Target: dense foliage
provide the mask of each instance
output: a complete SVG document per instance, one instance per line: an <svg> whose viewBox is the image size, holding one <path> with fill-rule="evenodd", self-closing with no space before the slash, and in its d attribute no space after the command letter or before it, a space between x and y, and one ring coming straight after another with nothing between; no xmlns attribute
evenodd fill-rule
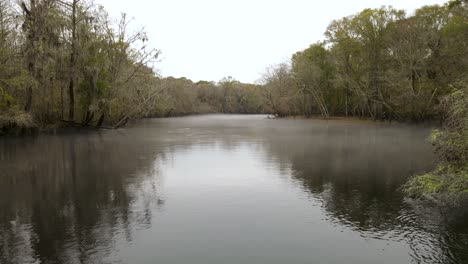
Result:
<svg viewBox="0 0 468 264"><path fill-rule="evenodd" d="M32 0L24 1L0 0L0 130L7 131L61 124L99 127L104 126L119 127L143 117L180 115L217 112L228 113L269 113L279 116L297 115L348 116L378 119L421 120L440 118L440 102L450 91L450 85L468 72L468 6L466 1L451 1L444 5L425 6L408 15L403 11L389 7L366 9L359 13L331 22L325 33L326 40L294 54L289 62L279 64L266 69L262 85L244 84L229 77L215 83L203 81L196 83L184 78L163 78L154 72L153 67L161 52L150 47L146 33L142 30L130 31L129 20L125 14L115 23L102 7L89 0Z"/></svg>
<svg viewBox="0 0 468 264"><path fill-rule="evenodd" d="M85 126L92 125L101 126L104 122L118 126L124 125L128 120L143 115L157 96L158 92L154 85L156 78L149 66L160 55L158 50L147 48L147 38L143 30L129 33L127 16L123 15L118 23L114 26L103 8L82 0L63 1L41 0L33 0L18 3L8 0L0 0L0 60L2 61L0 69L0 127L31 126L43 126L56 123L62 119L72 123L78 122ZM17 117L21 117L29 122L20 122Z"/></svg>
<svg viewBox="0 0 468 264"><path fill-rule="evenodd" d="M440 159L440 166L433 172L415 177L411 180L406 189L410 195L418 197L430 195L434 196L441 195L448 196L454 200L468 197L468 86L466 82L462 82L453 86L454 92L446 98L442 105L446 107L447 115L445 119L443 130L435 130L432 134L431 140Z"/></svg>
<svg viewBox="0 0 468 264"><path fill-rule="evenodd" d="M263 102L262 93L262 87L258 85L240 83L231 77L224 78L217 83L213 82L202 81L195 83L185 78L170 78L163 78L158 80L158 86L163 88L159 96L160 100L153 106L150 116L175 116L191 114L214 113L232 113L247 114L264 113L268 112Z"/></svg>
<svg viewBox="0 0 468 264"><path fill-rule="evenodd" d="M421 121L440 117L438 107L441 99L450 92L449 85L468 72L468 6L466 1L453 1L444 5L425 6L417 10L410 17L403 11L388 7L376 9L366 9L357 14L331 22L326 32L326 41L313 44L308 48L293 55L290 63L277 65L266 72L265 87L274 98L267 98L269 104L277 115L321 115L326 117L335 115L365 117L376 119L389 119Z"/></svg>
<svg viewBox="0 0 468 264"><path fill-rule="evenodd" d="M147 35L143 30L129 31L129 19L123 14L117 22L113 22L103 7L86 0L36 0L22 1L0 0L0 129L4 132L17 129L25 129L61 124L79 126L102 126L121 127L134 120L149 116L162 116L217 112L234 113L264 113L259 86L240 83L231 78L226 78L217 83L209 82L194 83L188 79L161 78L152 69L160 54L159 50L149 48Z"/></svg>

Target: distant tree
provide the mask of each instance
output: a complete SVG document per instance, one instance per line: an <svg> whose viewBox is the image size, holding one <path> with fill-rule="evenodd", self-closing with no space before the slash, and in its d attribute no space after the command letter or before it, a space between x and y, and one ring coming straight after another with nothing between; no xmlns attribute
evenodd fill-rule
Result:
<svg viewBox="0 0 468 264"><path fill-rule="evenodd" d="M297 87L294 79L291 73L291 68L289 64L285 63L280 63L280 64L269 67L263 75L264 84L263 93L266 103L271 109L272 113L278 116L284 116L289 115L294 113L298 109L294 109L293 101L297 95Z"/></svg>

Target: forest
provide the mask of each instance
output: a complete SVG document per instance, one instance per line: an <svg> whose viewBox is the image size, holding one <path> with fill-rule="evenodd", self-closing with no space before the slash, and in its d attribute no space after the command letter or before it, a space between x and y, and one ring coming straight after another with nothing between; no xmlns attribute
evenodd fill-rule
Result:
<svg viewBox="0 0 468 264"><path fill-rule="evenodd" d="M218 81L202 81L195 83L185 78L161 77L155 69L162 51L152 47L144 30L129 30L132 20L125 13L117 20L111 18L102 6L87 0L36 0L22 1L0 0L0 128L3 133L25 129L70 126L119 128L145 117L162 117L206 113L268 113L280 117L301 115L327 117L338 116L366 118L376 120L421 121L441 119L445 116L441 104L445 97L461 88L465 83L468 66L468 1L451 1L443 5L424 6L410 14L389 6L376 9L366 9L359 13L332 21L325 32L325 39L291 56L290 60L269 67L265 70L261 83L255 84L240 83L230 76Z"/></svg>
<svg viewBox="0 0 468 264"><path fill-rule="evenodd" d="M109 257L124 256L115 263L153 263L155 258L162 263L220 263L252 263L252 258L264 263L308 263L312 259L324 263L354 262L359 263L463 263L467 261L468 206L468 0L448 0L444 5L429 5L410 12L389 6L368 9L331 21L324 30L323 40L306 45L283 61L265 67L260 79L254 83L242 83L228 73L220 80L193 80L162 75L158 69L164 53L130 15L111 16L103 6L91 0L0 0L0 263L114 263ZM434 201L439 207L426 207L421 201Z"/></svg>

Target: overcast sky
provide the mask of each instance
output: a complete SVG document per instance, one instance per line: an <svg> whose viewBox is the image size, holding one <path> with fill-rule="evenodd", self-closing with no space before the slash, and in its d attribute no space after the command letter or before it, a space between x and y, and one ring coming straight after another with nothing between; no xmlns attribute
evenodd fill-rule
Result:
<svg viewBox="0 0 468 264"><path fill-rule="evenodd" d="M324 39L323 33L332 20L356 13L365 8L375 8L385 5L391 5L399 9L405 9L409 14L422 5L441 4L447 1L437 0L326 0L319 1L304 0L98 0L114 18L123 12L136 19L133 24L137 26L145 26L150 38L151 45L162 51L161 61L155 66L163 76L187 77L195 81L204 80L217 81L226 76L231 76L240 81L252 83L260 78L261 74L267 66L286 60L294 53L304 49L314 42Z"/></svg>

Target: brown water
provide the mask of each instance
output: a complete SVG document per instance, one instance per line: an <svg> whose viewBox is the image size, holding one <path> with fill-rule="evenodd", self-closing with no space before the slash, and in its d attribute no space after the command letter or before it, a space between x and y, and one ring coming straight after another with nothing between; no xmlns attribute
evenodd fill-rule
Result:
<svg viewBox="0 0 468 264"><path fill-rule="evenodd" d="M404 198L399 189L411 175L433 169L435 165L430 145L425 140L431 131L429 127L342 121L271 120L263 116L212 115L180 118L147 120L137 127L114 131L64 133L23 138L0 138L0 263L171 263L175 264L310 263L390 263L468 263L468 216L462 212L426 207Z"/></svg>

